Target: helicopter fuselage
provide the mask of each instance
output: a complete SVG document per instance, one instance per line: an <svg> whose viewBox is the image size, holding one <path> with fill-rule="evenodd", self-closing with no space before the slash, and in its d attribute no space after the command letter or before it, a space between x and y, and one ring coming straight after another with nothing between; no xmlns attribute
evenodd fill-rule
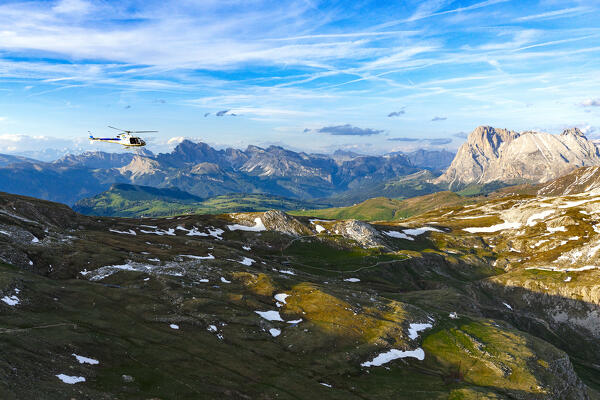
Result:
<svg viewBox="0 0 600 400"><path fill-rule="evenodd" d="M117 137L111 138L97 138L90 135L89 139L92 141L97 141L111 143L120 144L124 146L131 147L142 147L146 145L145 141L141 138L129 135L117 135Z"/></svg>

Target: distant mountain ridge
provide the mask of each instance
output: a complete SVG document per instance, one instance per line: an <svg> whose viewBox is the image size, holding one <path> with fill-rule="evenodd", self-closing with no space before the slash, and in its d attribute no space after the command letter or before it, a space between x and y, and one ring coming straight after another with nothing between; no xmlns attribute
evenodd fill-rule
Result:
<svg viewBox="0 0 600 400"><path fill-rule="evenodd" d="M389 181L427 169L436 169L444 162L445 152L440 159L438 152L426 150L420 152L413 158L418 165L410 161L413 154L393 153L381 156L370 156L347 152L338 152L333 155L313 154L292 151L278 146L264 148L250 146L245 150L231 148L220 150L203 143L184 140L171 152L154 155L150 151L141 154L92 152L75 155L68 155L49 163L33 160L8 157L3 166L0 158L0 191L31 196L65 203L71 205L83 198L93 196L106 190L114 183L124 183L165 188L174 187L204 199L229 193L261 193L303 200L323 199L349 191L365 191ZM429 162L436 165L428 167Z"/></svg>
<svg viewBox="0 0 600 400"><path fill-rule="evenodd" d="M480 126L471 133L466 141L459 149L450 166L434 183L447 185L452 189L472 183L483 184L494 182L502 182L507 184L528 183L543 183L561 176L579 167L585 166L600 165L600 152L595 144L591 141L577 128L564 130L560 135L529 131L520 133L504 129L499 129L488 126Z"/></svg>

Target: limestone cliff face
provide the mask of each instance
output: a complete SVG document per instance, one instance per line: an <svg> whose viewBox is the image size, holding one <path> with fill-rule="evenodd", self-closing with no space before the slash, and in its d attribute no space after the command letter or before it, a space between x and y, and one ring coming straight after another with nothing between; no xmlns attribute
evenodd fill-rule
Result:
<svg viewBox="0 0 600 400"><path fill-rule="evenodd" d="M566 130L560 135L531 131L520 133L481 125L471 133L466 143L462 145L452 163L445 173L435 180L435 182L448 184L452 187L474 183L484 184L496 181L508 183L519 183L523 182L542 183L563 175L578 167L600 165L600 153L594 144L577 128Z"/></svg>

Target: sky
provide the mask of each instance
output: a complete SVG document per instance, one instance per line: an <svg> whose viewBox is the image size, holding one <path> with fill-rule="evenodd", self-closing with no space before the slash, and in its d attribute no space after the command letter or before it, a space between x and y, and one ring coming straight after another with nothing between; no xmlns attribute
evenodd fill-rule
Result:
<svg viewBox="0 0 600 400"><path fill-rule="evenodd" d="M554 133L576 125L590 137L600 136L600 1L543 0L539 1L495 0L456 1L446 0L401 1L231 0L126 1L90 0L0 1L0 153L32 155L49 158L66 151L77 152L90 149L119 152L119 145L88 142L88 131L101 137L116 133L108 125L131 130L159 130L143 136L152 152L168 151L185 138L203 141L219 148L278 145L297 150L328 153L340 148L371 155L425 148L455 150L476 126L487 125L518 130L539 130Z"/></svg>

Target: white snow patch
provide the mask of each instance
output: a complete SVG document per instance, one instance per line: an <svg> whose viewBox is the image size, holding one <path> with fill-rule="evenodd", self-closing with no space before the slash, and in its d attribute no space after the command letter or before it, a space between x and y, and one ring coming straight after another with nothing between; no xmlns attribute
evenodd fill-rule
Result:
<svg viewBox="0 0 600 400"><path fill-rule="evenodd" d="M82 382L84 382L87 380L83 377L77 376L71 376L63 374L57 374L59 375L55 375L63 382L69 384L74 384Z"/></svg>
<svg viewBox="0 0 600 400"><path fill-rule="evenodd" d="M344 281L349 282L358 282L361 280L357 278L347 278L345 279L344 280Z"/></svg>
<svg viewBox="0 0 600 400"><path fill-rule="evenodd" d="M245 231L252 231L257 232L262 231L266 231L266 229L261 219L261 218L258 217L254 219L255 225L253 226L239 225L241 224L227 225L227 226L230 231L240 230Z"/></svg>
<svg viewBox="0 0 600 400"><path fill-rule="evenodd" d="M169 230L160 230L158 229L154 231L151 231L140 229L140 232L148 234L155 234L161 236L166 235L171 236L175 236L175 230L172 228L167 229Z"/></svg>
<svg viewBox="0 0 600 400"><path fill-rule="evenodd" d="M530 246L530 248L534 248L538 247L544 243L548 242L550 240L546 239L543 239L537 242L533 245Z"/></svg>
<svg viewBox="0 0 600 400"><path fill-rule="evenodd" d="M177 330L179 329L179 326L176 324L171 324L168 326L172 329Z"/></svg>
<svg viewBox="0 0 600 400"><path fill-rule="evenodd" d="M278 272L285 274L292 275L296 275L295 272L294 272L290 270L279 270Z"/></svg>
<svg viewBox="0 0 600 400"><path fill-rule="evenodd" d="M527 226L533 226L537 224L537 221L545 218L553 214L554 214L555 210L546 210L539 213L534 214L529 217L526 223Z"/></svg>
<svg viewBox="0 0 600 400"><path fill-rule="evenodd" d="M72 355L75 357L80 364L88 364L95 365L99 364L99 361L95 359L90 358L78 355L74 353Z"/></svg>
<svg viewBox="0 0 600 400"><path fill-rule="evenodd" d="M281 334L281 330L280 329L272 328L270 330L269 328L269 333L274 337L276 337L280 335Z"/></svg>
<svg viewBox="0 0 600 400"><path fill-rule="evenodd" d="M296 319L298 320L294 320L286 321L286 323L291 324L297 324L303 321L303 319Z"/></svg>
<svg viewBox="0 0 600 400"><path fill-rule="evenodd" d="M248 251L252 250L251 249L251 247L249 246L242 246L242 249Z"/></svg>
<svg viewBox="0 0 600 400"><path fill-rule="evenodd" d="M207 328L208 331L211 332L217 332L217 327L214 325L209 325Z"/></svg>
<svg viewBox="0 0 600 400"><path fill-rule="evenodd" d="M507 308L511 310L513 310L512 306L511 306L505 302L503 302L503 305Z"/></svg>
<svg viewBox="0 0 600 400"><path fill-rule="evenodd" d="M564 282L570 282L572 278L569 276L567 276L564 280Z"/></svg>
<svg viewBox="0 0 600 400"><path fill-rule="evenodd" d="M495 232L506 229L516 229L520 228L523 224L516 222L509 222L511 223L504 222L504 223L493 225L489 227L475 227L465 228L462 230L472 233L490 233Z"/></svg>
<svg viewBox="0 0 600 400"><path fill-rule="evenodd" d="M569 201L558 207L561 208L569 208L578 206L591 201L596 200L596 198L592 199L588 199L572 201Z"/></svg>
<svg viewBox="0 0 600 400"><path fill-rule="evenodd" d="M269 310L271 311L254 311L263 318L269 321L279 321L284 322L279 313L279 311Z"/></svg>
<svg viewBox="0 0 600 400"><path fill-rule="evenodd" d="M453 312L449 313L449 318L453 319L457 319L458 317L457 313L456 312Z"/></svg>
<svg viewBox="0 0 600 400"><path fill-rule="evenodd" d="M404 351L396 349L392 349L387 352L382 353L377 356L372 360L361 364L362 367L380 366L393 360L401 358L408 358L406 357L416 358L419 360L424 360L425 354L422 348L418 348L414 350Z"/></svg>
<svg viewBox="0 0 600 400"><path fill-rule="evenodd" d="M204 279L199 279L199 282L204 283L208 283L209 281L208 279L202 278Z"/></svg>
<svg viewBox="0 0 600 400"><path fill-rule="evenodd" d="M317 224L316 223L315 228L318 234L319 233L326 231L326 227L325 229L322 225Z"/></svg>
<svg viewBox="0 0 600 400"><path fill-rule="evenodd" d="M34 235L31 241L31 243L38 243L39 241L39 239L35 236Z"/></svg>
<svg viewBox="0 0 600 400"><path fill-rule="evenodd" d="M600 267L592 265L585 265L587 266L569 268L547 267L527 267L526 270L542 270L546 271L563 272L577 272L591 270L600 268Z"/></svg>
<svg viewBox="0 0 600 400"><path fill-rule="evenodd" d="M289 294L281 293L277 294L274 297L277 301L281 303L286 304L286 298L290 296Z"/></svg>
<svg viewBox="0 0 600 400"><path fill-rule="evenodd" d="M223 277L220 278L220 279L222 283L230 283L232 282Z"/></svg>
<svg viewBox="0 0 600 400"><path fill-rule="evenodd" d="M130 229L127 231L121 231L114 229L109 229L110 233L111 232L122 234L132 235L136 235L136 232L131 229Z"/></svg>
<svg viewBox="0 0 600 400"><path fill-rule="evenodd" d="M245 258L241 261L236 261L239 263L247 266L251 266L255 261L254 259L246 257L243 257Z"/></svg>
<svg viewBox="0 0 600 400"><path fill-rule="evenodd" d="M187 255L179 255L180 257L184 257L189 258L201 260L208 260L215 259L215 257L211 254L209 252L208 256Z"/></svg>
<svg viewBox="0 0 600 400"><path fill-rule="evenodd" d="M566 232L567 230L565 226L561 226L557 227L547 227L547 231L551 233L560 232Z"/></svg>
<svg viewBox="0 0 600 400"><path fill-rule="evenodd" d="M432 327L432 323L411 323L409 327L409 338L414 340L415 339L419 336L419 332L428 329Z"/></svg>
<svg viewBox="0 0 600 400"><path fill-rule="evenodd" d="M407 229L403 230L403 233L408 234L406 235L416 236L420 235L428 231L441 232L445 232L437 228L431 227L422 227L420 228Z"/></svg>
<svg viewBox="0 0 600 400"><path fill-rule="evenodd" d="M0 300L7 304L7 305L14 306L20 303L20 302L19 298L15 295L11 295L13 296L5 296L1 299Z"/></svg>
<svg viewBox="0 0 600 400"><path fill-rule="evenodd" d="M332 385L328 384L324 382L319 382L319 384L329 388L332 388Z"/></svg>
<svg viewBox="0 0 600 400"><path fill-rule="evenodd" d="M396 238L409 240L414 241L414 238L409 236L404 233L396 231L384 231L383 233L388 236L391 237Z"/></svg>

